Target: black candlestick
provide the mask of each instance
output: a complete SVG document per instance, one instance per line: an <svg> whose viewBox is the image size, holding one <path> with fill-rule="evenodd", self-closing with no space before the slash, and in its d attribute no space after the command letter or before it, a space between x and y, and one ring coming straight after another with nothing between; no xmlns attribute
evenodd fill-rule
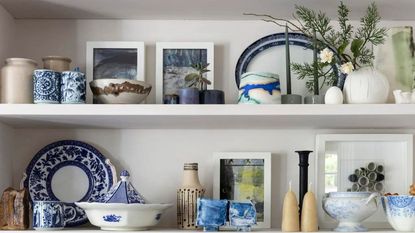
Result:
<svg viewBox="0 0 415 233"><path fill-rule="evenodd" d="M300 214L302 209L303 199L308 190L308 168L309 164L308 162L309 158L309 154L313 152L314 151L305 150L303 151L294 151L299 154L299 206Z"/></svg>

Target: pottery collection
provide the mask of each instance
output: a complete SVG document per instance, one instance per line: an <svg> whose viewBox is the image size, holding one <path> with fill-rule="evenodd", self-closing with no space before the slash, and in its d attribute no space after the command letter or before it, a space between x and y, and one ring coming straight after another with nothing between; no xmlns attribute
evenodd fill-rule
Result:
<svg viewBox="0 0 415 233"><path fill-rule="evenodd" d="M5 66L1 69L0 90L0 97L1 103L15 104L26 104L33 103L33 77L32 79L33 72L36 68L37 64L34 60L23 58L10 58L6 59Z"/></svg>
<svg viewBox="0 0 415 233"><path fill-rule="evenodd" d="M332 218L339 222L338 226L333 231L346 232L358 232L367 231L367 228L361 224L362 221L368 218L376 212L378 208L378 204L376 199L379 195L378 193L364 192L332 192L325 195L323 199L323 208L326 213Z"/></svg>

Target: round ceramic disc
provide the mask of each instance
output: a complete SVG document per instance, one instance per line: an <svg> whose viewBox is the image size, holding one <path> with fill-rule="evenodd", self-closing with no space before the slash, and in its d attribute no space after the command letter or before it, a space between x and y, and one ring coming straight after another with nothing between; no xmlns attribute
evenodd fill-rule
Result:
<svg viewBox="0 0 415 233"><path fill-rule="evenodd" d="M86 223L88 220L84 210L74 204L74 202L95 202L101 200L116 181L114 179L113 168L109 161L95 148L83 142L71 140L63 140L48 145L39 151L30 162L26 170L26 178L24 181L24 187L28 189L31 201L64 201L66 205L74 207L76 211L74 219L68 221L66 226L77 226ZM67 215L68 219L70 214L68 210Z"/></svg>

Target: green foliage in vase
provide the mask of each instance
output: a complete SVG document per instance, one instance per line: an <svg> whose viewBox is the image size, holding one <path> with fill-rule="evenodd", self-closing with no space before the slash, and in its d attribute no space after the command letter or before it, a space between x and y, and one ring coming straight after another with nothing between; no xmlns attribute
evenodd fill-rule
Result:
<svg viewBox="0 0 415 233"><path fill-rule="evenodd" d="M316 48L320 53L320 59L311 63L291 63L293 72L296 73L299 79L306 79L306 85L309 91L316 93L314 89L314 83L317 79L321 83L320 88L324 85L332 85L336 83L339 75L338 66L341 72L347 74L354 70L364 66L372 65L374 59L373 46L383 44L386 33L386 28L377 26L381 18L379 15L375 2L369 5L364 16L360 20L360 24L355 28L350 24L348 16L350 11L348 7L341 1L338 10L338 18L339 30L335 30L330 18L322 11L317 12L302 6L295 6L295 13L293 14L294 22L284 19L264 14L258 14L246 13L245 15L261 16L263 21L270 22L283 27L287 24L290 30L296 32L300 32L312 38L315 30L318 40ZM316 73L318 77L315 77Z"/></svg>
<svg viewBox="0 0 415 233"><path fill-rule="evenodd" d="M190 66L198 72L196 73L191 73L185 76L185 80L187 84L188 82L188 87L196 87L200 90L205 90L207 89L207 85L211 85L211 81L204 77L205 76L204 74L209 72L211 71L207 69L210 64L209 63L205 64L199 63L195 63L197 64L193 64Z"/></svg>

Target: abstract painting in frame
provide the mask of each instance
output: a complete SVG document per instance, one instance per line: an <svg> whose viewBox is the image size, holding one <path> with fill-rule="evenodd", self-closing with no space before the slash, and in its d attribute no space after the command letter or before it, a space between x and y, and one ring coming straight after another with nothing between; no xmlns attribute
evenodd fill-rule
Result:
<svg viewBox="0 0 415 233"><path fill-rule="evenodd" d="M257 228L270 228L271 214L271 152L220 152L214 154L214 198L218 199L222 199L242 201L250 200L254 203L257 213Z"/></svg>
<svg viewBox="0 0 415 233"><path fill-rule="evenodd" d="M209 64L208 69L212 71L207 73L205 77L213 83L207 87L212 90L213 86L214 60L213 62L214 52L214 44L210 42L159 42L156 46L156 102L162 105L165 95L177 95L178 89L187 87L190 85L185 80L185 75L196 72L196 70L191 66L199 63L204 64Z"/></svg>

